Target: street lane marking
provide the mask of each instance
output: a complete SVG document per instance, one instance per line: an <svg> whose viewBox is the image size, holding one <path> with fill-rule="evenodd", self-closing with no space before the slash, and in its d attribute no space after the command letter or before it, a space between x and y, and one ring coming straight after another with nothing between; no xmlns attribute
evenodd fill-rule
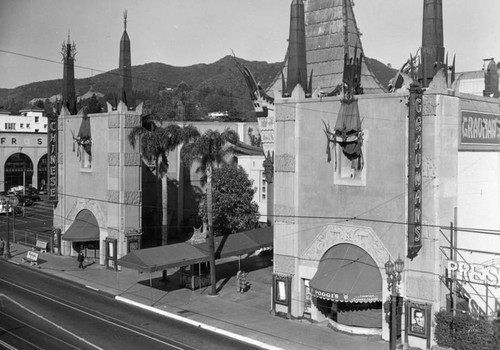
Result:
<svg viewBox="0 0 500 350"><path fill-rule="evenodd" d="M165 316L194 326L200 328L243 342L260 347L261 348L271 350L283 350L282 348L276 347L256 340L209 325L196 321L162 310L154 307L142 304L126 298L120 296L116 296L115 299L125 303L131 305Z"/></svg>
<svg viewBox="0 0 500 350"><path fill-rule="evenodd" d="M8 349L9 350L18 350L17 348L13 347L1 340L0 341L0 345L2 345Z"/></svg>
<svg viewBox="0 0 500 350"><path fill-rule="evenodd" d="M58 304L66 307L78 312L82 313L106 323L110 324L116 327L120 328L149 339L157 342L171 347L179 350L194 349L190 346L185 344L181 344L185 347L180 347L175 344L155 338L142 332L136 331L136 330L111 321L105 318L99 317L81 309L55 299L34 291L15 283L3 279L2 282L7 283L13 286L24 290L30 293L34 294ZM117 320L122 323L127 324L125 321ZM157 334L158 338L159 337L165 338L162 336ZM111 319L113 319L111 316L107 316ZM101 350L105 350L97 347L95 347ZM135 328L141 329L137 327Z"/></svg>
<svg viewBox="0 0 500 350"><path fill-rule="evenodd" d="M96 345L79 336L72 332L42 316L31 310L8 296L4 294L0 294L0 298L4 297L5 298L16 305L20 308L36 316L46 322L52 325L62 331L65 332L79 340L95 348L95 349L104 350ZM20 320L15 320L19 322L25 324L25 323ZM14 317L10 316L11 318L15 319ZM39 332L45 334L45 332Z"/></svg>

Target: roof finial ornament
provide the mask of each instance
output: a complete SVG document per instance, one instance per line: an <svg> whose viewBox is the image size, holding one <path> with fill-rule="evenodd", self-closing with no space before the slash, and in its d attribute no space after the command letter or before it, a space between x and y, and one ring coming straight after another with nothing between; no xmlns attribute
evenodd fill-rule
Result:
<svg viewBox="0 0 500 350"><path fill-rule="evenodd" d="M127 27L126 29L127 25L127 11L125 8L124 13L124 29L126 32Z"/></svg>
<svg viewBox="0 0 500 350"><path fill-rule="evenodd" d="M68 27L68 38L67 42L69 45L70 41L70 30Z"/></svg>

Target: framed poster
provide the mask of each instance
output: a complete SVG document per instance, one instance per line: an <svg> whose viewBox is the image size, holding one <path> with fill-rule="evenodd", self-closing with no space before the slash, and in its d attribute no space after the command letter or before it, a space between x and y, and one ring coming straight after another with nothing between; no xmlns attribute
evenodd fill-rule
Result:
<svg viewBox="0 0 500 350"><path fill-rule="evenodd" d="M429 339L430 330L431 312L431 305L427 304L421 304L410 302L406 303L406 324L407 334L412 336L416 336L422 338Z"/></svg>
<svg viewBox="0 0 500 350"><path fill-rule="evenodd" d="M279 304L288 306L290 305L291 289L291 276L286 276L274 274L273 277L273 290L274 288L273 296L273 300L274 304Z"/></svg>

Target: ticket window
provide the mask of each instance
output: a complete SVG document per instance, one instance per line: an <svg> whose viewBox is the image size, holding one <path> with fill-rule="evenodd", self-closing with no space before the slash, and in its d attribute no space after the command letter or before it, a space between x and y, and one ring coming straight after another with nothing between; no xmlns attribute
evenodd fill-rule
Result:
<svg viewBox="0 0 500 350"><path fill-rule="evenodd" d="M106 238L105 243L105 248L106 246L105 253L106 251L105 263L107 268L113 270L117 271L118 270L117 259L117 240L115 239L110 238Z"/></svg>

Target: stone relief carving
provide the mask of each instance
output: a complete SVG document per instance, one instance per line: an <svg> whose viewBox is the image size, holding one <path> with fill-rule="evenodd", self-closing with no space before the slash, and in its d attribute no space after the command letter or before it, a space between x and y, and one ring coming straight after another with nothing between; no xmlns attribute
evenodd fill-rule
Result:
<svg viewBox="0 0 500 350"><path fill-rule="evenodd" d="M275 205L275 222L287 223L291 224L295 223L294 214L295 212L295 208L293 206Z"/></svg>
<svg viewBox="0 0 500 350"><path fill-rule="evenodd" d="M275 158L275 171L278 172L295 172L295 156L290 154L280 154L282 155L277 155Z"/></svg>
<svg viewBox="0 0 500 350"><path fill-rule="evenodd" d="M119 153L108 153L108 166L119 166Z"/></svg>
<svg viewBox="0 0 500 350"><path fill-rule="evenodd" d="M276 111L275 118L276 121L295 121L296 118L295 113L295 109L291 107L283 106L282 107L277 109Z"/></svg>
<svg viewBox="0 0 500 350"><path fill-rule="evenodd" d="M302 261L302 264L314 267L328 249L335 245L342 243L348 243L356 245L365 250L374 260L380 268L383 268L386 261L389 260L390 254L371 227L366 227L335 224L325 226L307 248L303 252L300 257Z"/></svg>
<svg viewBox="0 0 500 350"><path fill-rule="evenodd" d="M124 165L127 166L139 166L140 164L140 154L138 153L125 153L124 156Z"/></svg>
<svg viewBox="0 0 500 350"><path fill-rule="evenodd" d="M105 227L106 220L103 212L98 202L90 199L78 198L73 203L66 216L68 220L74 221L77 215L81 210L86 209L92 212L96 219L99 227Z"/></svg>
<svg viewBox="0 0 500 350"><path fill-rule="evenodd" d="M113 190L108 190L108 201L114 203L118 203L119 201L119 191Z"/></svg>
<svg viewBox="0 0 500 350"><path fill-rule="evenodd" d="M110 115L108 118L108 128L118 128L119 126L119 116L117 115Z"/></svg>
<svg viewBox="0 0 500 350"><path fill-rule="evenodd" d="M141 203L141 192L139 191L125 191L124 194L124 203L127 204L140 205Z"/></svg>
<svg viewBox="0 0 500 350"><path fill-rule="evenodd" d="M124 127L128 128L132 128L140 125L141 119L139 115L135 115L125 115L125 123Z"/></svg>
<svg viewBox="0 0 500 350"><path fill-rule="evenodd" d="M436 116L436 109L438 105L437 99L435 95L427 95L429 96L424 96L422 105L423 109L422 112L422 116Z"/></svg>

